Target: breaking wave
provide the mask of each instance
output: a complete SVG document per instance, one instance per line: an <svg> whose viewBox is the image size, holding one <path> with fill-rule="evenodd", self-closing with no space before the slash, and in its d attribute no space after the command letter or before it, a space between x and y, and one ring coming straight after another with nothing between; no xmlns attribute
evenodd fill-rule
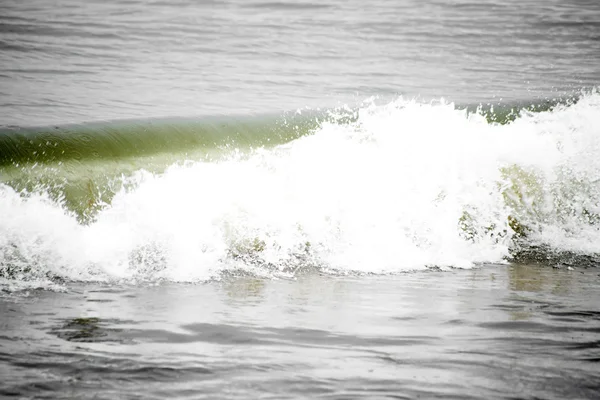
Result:
<svg viewBox="0 0 600 400"><path fill-rule="evenodd" d="M198 282L238 273L289 278L308 269L326 273L391 273L430 268L469 268L480 263L496 263L511 260L536 260L551 264L596 265L600 247L600 95L594 91L572 102L536 111L522 109L499 121L489 117L494 111L472 111L445 102L425 103L400 99L384 105L368 104L356 110L343 109L321 116L296 114L278 123L255 119L233 126L231 122L204 124L203 130L192 124L137 129L133 132L113 127L100 134L97 128L87 135L32 131L4 135L0 142L1 153L0 186L0 278L5 286L23 282L86 280L168 280Z"/></svg>

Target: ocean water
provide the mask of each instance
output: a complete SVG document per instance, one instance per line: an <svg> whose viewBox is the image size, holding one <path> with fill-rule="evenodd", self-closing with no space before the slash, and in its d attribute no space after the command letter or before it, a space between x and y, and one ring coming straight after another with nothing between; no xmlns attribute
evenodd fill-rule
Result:
<svg viewBox="0 0 600 400"><path fill-rule="evenodd" d="M591 0L545 1L323 1L57 1L4 1L0 5L0 365L0 396L23 398L402 398L594 399L600 396L600 48L600 3Z"/></svg>

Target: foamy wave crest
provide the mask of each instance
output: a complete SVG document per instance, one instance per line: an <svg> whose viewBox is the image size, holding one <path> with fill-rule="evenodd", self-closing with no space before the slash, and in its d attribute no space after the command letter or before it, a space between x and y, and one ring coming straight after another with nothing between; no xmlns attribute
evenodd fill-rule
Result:
<svg viewBox="0 0 600 400"><path fill-rule="evenodd" d="M292 276L307 268L331 273L391 273L431 267L471 267L477 264L503 262L526 249L543 248L545 252L593 255L600 253L600 96L595 93L583 96L577 103L538 113L522 112L514 121L503 125L491 123L481 113L469 113L450 104L399 100L383 106L370 105L356 111L355 117L321 123L314 133L273 148L262 148L249 155L236 155L214 162L192 162L172 166L161 174L139 171L87 225L82 224L59 202L41 194L19 194L4 184L0 192L0 266L5 280L47 277L78 280L99 279L164 279L180 281L202 281L220 276L225 272L239 272L270 276Z"/></svg>

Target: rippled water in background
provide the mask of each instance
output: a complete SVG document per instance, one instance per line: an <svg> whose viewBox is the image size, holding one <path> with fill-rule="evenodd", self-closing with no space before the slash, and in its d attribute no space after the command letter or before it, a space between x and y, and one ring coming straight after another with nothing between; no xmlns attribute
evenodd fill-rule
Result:
<svg viewBox="0 0 600 400"><path fill-rule="evenodd" d="M388 97L402 94L426 99L443 97L462 103L525 100L550 98L598 84L600 69L600 3L594 0L504 1L323 1L151 1L3 1L0 5L0 124L21 126L122 118L168 116L197 116L290 110L300 107L323 107L360 101L371 95Z"/></svg>
<svg viewBox="0 0 600 400"><path fill-rule="evenodd" d="M7 0L0 3L0 372L0 397L126 399L149 398L317 398L594 399L600 397L600 95L600 5L596 0L420 1L153 1L131 0L79 1Z"/></svg>

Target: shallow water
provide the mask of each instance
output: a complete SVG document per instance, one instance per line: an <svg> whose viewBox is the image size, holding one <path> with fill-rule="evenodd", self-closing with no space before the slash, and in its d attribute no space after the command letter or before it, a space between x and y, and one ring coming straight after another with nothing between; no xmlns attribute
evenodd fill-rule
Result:
<svg viewBox="0 0 600 400"><path fill-rule="evenodd" d="M600 392L599 348L600 318L600 275L597 269L554 269L531 265L487 265L473 270L433 271L400 274L396 276L328 277L310 273L293 280L270 280L247 277L193 285L167 283L154 286L75 284L65 293L32 290L2 297L2 352L0 394L40 398L341 398L479 398L496 399L533 398L556 399L596 398Z"/></svg>

